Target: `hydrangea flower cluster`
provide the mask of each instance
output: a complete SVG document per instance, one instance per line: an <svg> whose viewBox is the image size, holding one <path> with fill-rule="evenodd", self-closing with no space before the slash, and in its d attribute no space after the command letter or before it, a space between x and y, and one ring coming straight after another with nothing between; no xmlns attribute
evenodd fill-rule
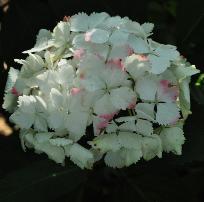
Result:
<svg viewBox="0 0 204 202"><path fill-rule="evenodd" d="M32 148L38 153L46 153L49 158L63 165L66 157L82 168L92 168L93 164L103 158L106 164L111 167L118 168L134 164L142 158L149 160L157 156L161 159L163 151L180 155L185 138L183 134L182 126L190 111L189 81L192 75L199 72L195 67L191 65L180 55L175 46L161 44L148 37L152 34L153 24L149 23L140 24L131 20L127 17L122 18L118 16L111 17L106 13L93 13L89 16L83 12L71 17L66 17L63 21L59 22L52 32L44 29L40 30L34 48L25 52L29 56L24 60L14 60L22 65L21 70L10 68L5 94L3 108L12 113L10 120L20 128L20 137L23 149Z"/></svg>

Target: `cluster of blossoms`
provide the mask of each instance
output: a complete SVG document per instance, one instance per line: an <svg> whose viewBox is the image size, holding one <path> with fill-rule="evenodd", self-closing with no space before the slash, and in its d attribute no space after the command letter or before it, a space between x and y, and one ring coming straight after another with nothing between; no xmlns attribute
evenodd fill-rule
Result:
<svg viewBox="0 0 204 202"><path fill-rule="evenodd" d="M146 161L156 157L162 158L162 152L172 152L180 156L185 137L182 129L184 122L190 112L189 82L192 75L198 73L197 69L191 65L180 55L175 46L159 44L148 37L152 34L153 24L149 23L140 24L125 17L111 17L106 13L94 13L89 16L84 13L80 13L71 17L67 17L54 28L53 32L43 29L38 33L36 45L30 50L24 52L30 54L25 60L15 60L22 65L20 71L10 68L5 94L3 108L12 113L10 120L19 126L21 143L23 148L32 148L38 153L46 153L48 157L58 163L63 164L66 156L81 168L92 168L94 163L104 157L105 163L109 166L119 168L133 164L143 157Z"/></svg>

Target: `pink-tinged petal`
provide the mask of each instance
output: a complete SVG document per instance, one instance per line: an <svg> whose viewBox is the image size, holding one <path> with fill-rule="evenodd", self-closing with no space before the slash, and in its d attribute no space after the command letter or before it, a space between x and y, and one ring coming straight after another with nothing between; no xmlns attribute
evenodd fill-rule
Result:
<svg viewBox="0 0 204 202"><path fill-rule="evenodd" d="M103 129L105 129L108 125L109 121L108 123L108 120L102 119L96 124L96 135L99 135Z"/></svg>
<svg viewBox="0 0 204 202"><path fill-rule="evenodd" d="M81 89L79 88L72 88L71 91L71 95L76 95L80 93L81 91Z"/></svg>
<svg viewBox="0 0 204 202"><path fill-rule="evenodd" d="M170 83L168 80L161 80L160 83L161 87L163 87L163 89L169 88L168 87Z"/></svg>
<svg viewBox="0 0 204 202"><path fill-rule="evenodd" d="M174 87L169 88L168 93L170 96L172 100L172 101L176 101L179 95L179 88L176 86L172 86Z"/></svg>
<svg viewBox="0 0 204 202"><path fill-rule="evenodd" d="M105 58L101 55L98 53L95 54L98 58L99 59L103 61L104 61Z"/></svg>
<svg viewBox="0 0 204 202"><path fill-rule="evenodd" d="M169 124L170 125L175 125L179 119L181 117L179 116L175 117Z"/></svg>
<svg viewBox="0 0 204 202"><path fill-rule="evenodd" d="M21 95L14 86L11 90L11 93L16 96L20 96Z"/></svg>
<svg viewBox="0 0 204 202"><path fill-rule="evenodd" d="M127 46L128 57L129 56L131 55L134 54L134 50L129 46Z"/></svg>
<svg viewBox="0 0 204 202"><path fill-rule="evenodd" d="M136 54L136 56L137 60L141 62L148 61L148 57L146 55L140 54Z"/></svg>
<svg viewBox="0 0 204 202"><path fill-rule="evenodd" d="M106 114L100 114L99 117L104 119L108 121L112 120L113 118L117 113L118 112L112 112L114 113Z"/></svg>
<svg viewBox="0 0 204 202"><path fill-rule="evenodd" d="M111 66L111 67L115 67L123 71L125 71L124 63L123 62L120 58L115 58L117 59L112 59L107 62L107 64Z"/></svg>
<svg viewBox="0 0 204 202"><path fill-rule="evenodd" d="M71 17L69 16L64 16L63 19L64 22L68 22L69 21Z"/></svg>
<svg viewBox="0 0 204 202"><path fill-rule="evenodd" d="M108 121L106 120L104 120L100 122L97 124L97 129L100 130L106 128L108 124Z"/></svg>
<svg viewBox="0 0 204 202"><path fill-rule="evenodd" d="M158 91L158 98L163 101L167 101L168 98L169 100L170 101L175 102L177 99L179 95L179 88L176 86L172 86L170 82L171 81L165 80L161 80L160 83Z"/></svg>
<svg viewBox="0 0 204 202"><path fill-rule="evenodd" d="M79 59L79 60L84 56L85 52L83 48L81 48L74 51L74 59Z"/></svg>
<svg viewBox="0 0 204 202"><path fill-rule="evenodd" d="M82 81L85 77L84 73L80 73L79 76L79 77Z"/></svg>
<svg viewBox="0 0 204 202"><path fill-rule="evenodd" d="M127 108L130 109L135 109L136 105L136 99L133 99L131 103L129 104Z"/></svg>
<svg viewBox="0 0 204 202"><path fill-rule="evenodd" d="M116 114L118 114L118 112L115 112L107 114L102 114L98 115L99 119L99 121L96 126L96 135L99 135L101 131L101 130L105 129L108 125L109 121L111 121Z"/></svg>
<svg viewBox="0 0 204 202"><path fill-rule="evenodd" d="M91 38L93 34L95 31L94 29L90 31L85 33L85 40L86 42L90 42L91 40Z"/></svg>

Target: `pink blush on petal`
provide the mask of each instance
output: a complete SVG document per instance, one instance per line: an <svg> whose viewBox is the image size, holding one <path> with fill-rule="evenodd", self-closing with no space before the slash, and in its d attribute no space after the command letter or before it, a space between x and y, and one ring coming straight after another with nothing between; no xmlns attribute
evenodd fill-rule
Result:
<svg viewBox="0 0 204 202"><path fill-rule="evenodd" d="M164 95L168 95L170 97L172 101L176 101L176 100L179 95L179 90L177 86L171 86L169 81L167 80L161 80L160 82L160 86L162 90L162 94Z"/></svg>
<svg viewBox="0 0 204 202"><path fill-rule="evenodd" d="M64 16L63 19L64 22L69 22L69 21L71 17L69 16Z"/></svg>
<svg viewBox="0 0 204 202"><path fill-rule="evenodd" d="M85 33L85 40L86 42L90 42L91 40L91 38L93 34L95 31L95 29L92 30Z"/></svg>
<svg viewBox="0 0 204 202"><path fill-rule="evenodd" d="M111 113L109 114L103 114L99 115L99 117L109 121L110 120L112 120L115 114L116 113Z"/></svg>
<svg viewBox="0 0 204 202"><path fill-rule="evenodd" d="M160 83L163 88L167 88L169 86L170 82L167 80L161 80Z"/></svg>
<svg viewBox="0 0 204 202"><path fill-rule="evenodd" d="M113 65L114 66L119 69L123 71L125 70L123 62L121 59L117 58L118 59L112 59L107 62L107 64Z"/></svg>
<svg viewBox="0 0 204 202"><path fill-rule="evenodd" d="M132 48L128 46L127 48L128 56L132 55L134 52Z"/></svg>
<svg viewBox="0 0 204 202"><path fill-rule="evenodd" d="M99 122L97 126L97 129L100 129L98 130L106 128L108 124L108 121L106 120L102 120L104 121Z"/></svg>
<svg viewBox="0 0 204 202"><path fill-rule="evenodd" d="M20 95L15 87L14 86L11 90L11 93L16 96L20 96Z"/></svg>
<svg viewBox="0 0 204 202"><path fill-rule="evenodd" d="M79 88L72 88L71 91L71 95L76 95L80 93L81 89Z"/></svg>
<svg viewBox="0 0 204 202"><path fill-rule="evenodd" d="M85 52L84 49L81 48L74 51L74 58L77 59L81 59L84 55Z"/></svg>
<svg viewBox="0 0 204 202"><path fill-rule="evenodd" d="M127 108L130 109L135 109L136 105L136 99L134 99L128 106Z"/></svg>
<svg viewBox="0 0 204 202"><path fill-rule="evenodd" d="M175 125L179 119L181 117L179 116L177 117L176 117L168 124L171 125Z"/></svg>
<svg viewBox="0 0 204 202"><path fill-rule="evenodd" d="M136 56L137 60L141 62L148 61L148 57L142 54L137 54Z"/></svg>

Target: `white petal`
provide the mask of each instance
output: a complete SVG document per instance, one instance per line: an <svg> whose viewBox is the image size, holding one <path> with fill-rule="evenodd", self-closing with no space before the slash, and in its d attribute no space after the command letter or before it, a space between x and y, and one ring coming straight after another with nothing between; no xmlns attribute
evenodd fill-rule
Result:
<svg viewBox="0 0 204 202"><path fill-rule="evenodd" d="M86 31L88 30L88 26L89 18L87 14L83 13L79 13L79 14L72 16L70 20L71 26L71 31L77 32Z"/></svg>
<svg viewBox="0 0 204 202"><path fill-rule="evenodd" d="M126 72L122 71L120 71L122 70L115 67L112 67L111 69L111 64L109 64L107 68L102 72L101 73L101 77L105 82L107 87L110 88L114 88L120 86L130 86L130 81L127 79L129 78Z"/></svg>
<svg viewBox="0 0 204 202"><path fill-rule="evenodd" d="M179 54L179 52L177 51L175 46L171 45L165 45L161 44L156 48L155 52L161 57L166 58L171 61L174 60L176 60L178 58Z"/></svg>
<svg viewBox="0 0 204 202"><path fill-rule="evenodd" d="M68 86L68 85L72 84L74 76L74 70L72 66L66 63L65 63L61 65L59 65L58 75L58 79L56 80L60 83L59 84Z"/></svg>
<svg viewBox="0 0 204 202"><path fill-rule="evenodd" d="M94 111L97 115L104 114L108 114L116 112L117 110L112 104L111 102L110 95L106 94L104 95L98 100L96 102L94 106Z"/></svg>
<svg viewBox="0 0 204 202"><path fill-rule="evenodd" d="M57 129L64 128L64 121L65 117L64 119L65 115L64 112L56 110L52 111L48 117L48 119L49 127L53 129Z"/></svg>
<svg viewBox="0 0 204 202"><path fill-rule="evenodd" d="M113 28L115 28L119 26L122 21L121 17L119 16L115 16L113 17L109 17L104 21L103 26L105 28L109 30Z"/></svg>
<svg viewBox="0 0 204 202"><path fill-rule="evenodd" d="M121 131L136 131L136 128L135 121L130 121L123 123L118 127L120 130Z"/></svg>
<svg viewBox="0 0 204 202"><path fill-rule="evenodd" d="M17 104L18 97L10 93L6 93L4 96L3 100L4 100L2 107L4 109L11 113L15 111L14 110Z"/></svg>
<svg viewBox="0 0 204 202"><path fill-rule="evenodd" d="M46 71L36 76L36 82L40 89L43 93L48 94L50 93L51 88L55 88L56 86L56 81L57 75L56 77L56 72L49 70L47 71Z"/></svg>
<svg viewBox="0 0 204 202"><path fill-rule="evenodd" d="M129 38L128 42L130 47L132 47L135 53L140 54L144 53L148 53L150 52L149 47L147 43L144 39L134 36L136 35L131 34L129 37Z"/></svg>
<svg viewBox="0 0 204 202"><path fill-rule="evenodd" d="M186 66L182 65L179 66L172 71L176 74L176 76L180 81L184 79L200 72L198 69L196 69L194 65L190 66Z"/></svg>
<svg viewBox="0 0 204 202"><path fill-rule="evenodd" d="M176 104L172 103L159 103L157 106L156 121L160 124L162 125L173 124L178 120L180 116L179 109Z"/></svg>
<svg viewBox="0 0 204 202"><path fill-rule="evenodd" d="M95 140L92 141L88 143L95 149L96 149L100 150L103 154L104 153L108 151L116 151L120 149L120 143L119 143L117 135L114 133L110 134L104 134L99 136L93 139Z"/></svg>
<svg viewBox="0 0 204 202"><path fill-rule="evenodd" d="M129 54L129 47L126 45L118 45L116 46L117 45L113 46L111 50L110 49L109 60L116 58L125 59Z"/></svg>
<svg viewBox="0 0 204 202"><path fill-rule="evenodd" d="M100 26L109 16L107 13L103 12L99 13L93 13L90 15L88 21L89 19L89 28L94 28Z"/></svg>
<svg viewBox="0 0 204 202"><path fill-rule="evenodd" d="M52 88L50 94L51 101L54 107L58 109L59 108L63 106L63 100L64 98L61 92L54 88Z"/></svg>
<svg viewBox="0 0 204 202"><path fill-rule="evenodd" d="M95 29L89 30L89 31L85 33L85 41L89 41L93 43L96 43L101 44L107 42L109 38L109 32L101 29L99 29L93 28Z"/></svg>
<svg viewBox="0 0 204 202"><path fill-rule="evenodd" d="M15 69L12 67L10 67L8 74L8 76L5 89L6 92L10 91L14 85L18 77L19 71L20 70Z"/></svg>
<svg viewBox="0 0 204 202"><path fill-rule="evenodd" d="M137 80L136 83L135 89L141 99L146 100L154 101L155 99L155 97L157 89L157 79L155 77L147 76L146 77L142 77Z"/></svg>
<svg viewBox="0 0 204 202"><path fill-rule="evenodd" d="M167 58L163 58L158 56L153 55L149 55L148 57L151 64L151 68L152 67L150 71L154 74L160 74L164 72L169 66L170 68L170 62Z"/></svg>
<svg viewBox="0 0 204 202"><path fill-rule="evenodd" d="M154 110L155 104L143 103L139 103L136 105L136 109L135 110L139 119L140 118L146 119L150 121L153 121L154 122L155 117L154 113L155 115Z"/></svg>
<svg viewBox="0 0 204 202"><path fill-rule="evenodd" d="M70 134L69 138L75 141L77 141L84 135L85 135L88 119L89 114L88 114L84 112L78 112L77 111L70 113L66 118L66 127Z"/></svg>
<svg viewBox="0 0 204 202"><path fill-rule="evenodd" d="M55 134L51 132L47 132L45 133L36 133L35 136L35 140L38 142L36 143L41 143L48 142L53 135Z"/></svg>
<svg viewBox="0 0 204 202"><path fill-rule="evenodd" d="M74 142L72 140L65 138L57 138L53 139L50 139L49 141L52 145L59 146L66 146L71 144Z"/></svg>
<svg viewBox="0 0 204 202"><path fill-rule="evenodd" d="M158 135L153 134L155 135L152 135L148 137L143 137L142 140L142 149L143 157L145 160L149 160L155 157L156 156L158 156L160 159L162 155L162 147L161 140Z"/></svg>
<svg viewBox="0 0 204 202"><path fill-rule="evenodd" d="M110 91L110 99L114 107L116 107L117 109L121 109L125 110L134 100L136 103L136 95L130 88L126 87L119 87L121 88L114 89Z"/></svg>
<svg viewBox="0 0 204 202"><path fill-rule="evenodd" d="M142 150L140 149L127 149L123 148L120 152L120 155L124 161L125 166L127 167L138 162L142 156Z"/></svg>
<svg viewBox="0 0 204 202"><path fill-rule="evenodd" d="M51 32L45 29L40 29L38 34L37 37L36 43L34 47L34 48L31 49L23 52L24 53L40 52L52 46L52 44L50 40L52 37Z"/></svg>
<svg viewBox="0 0 204 202"><path fill-rule="evenodd" d="M146 37L144 36L146 35L140 24L136 22L132 21L128 19L127 18L126 22L121 24L120 26L121 30L123 30L125 32L135 34L138 36L142 37Z"/></svg>
<svg viewBox="0 0 204 202"><path fill-rule="evenodd" d="M174 127L170 128L166 128L161 131L160 136L160 137L162 141L162 146L164 150L164 151L168 152L172 152L178 155L181 155L182 151L182 145L184 144L185 138L183 134L183 130L177 127Z"/></svg>
<svg viewBox="0 0 204 202"><path fill-rule="evenodd" d="M34 96L30 96L24 95L23 96L19 96L18 105L18 106L22 112L29 113L35 113L36 110L35 109L36 100Z"/></svg>
<svg viewBox="0 0 204 202"><path fill-rule="evenodd" d="M110 122L106 128L106 132L109 133L116 133L116 132L118 129L118 127L116 123L115 122L111 122L111 124Z"/></svg>
<svg viewBox="0 0 204 202"><path fill-rule="evenodd" d="M132 122L138 119L137 118L136 116L127 116L123 117L120 117L114 120L119 123L124 122Z"/></svg>
<svg viewBox="0 0 204 202"><path fill-rule="evenodd" d="M34 129L37 131L46 132L48 130L47 127L47 123L46 119L39 115L37 115L35 116Z"/></svg>
<svg viewBox="0 0 204 202"><path fill-rule="evenodd" d="M116 152L109 151L109 153L108 151L104 159L104 160L107 166L115 168L121 168L125 166L124 160L122 159L120 155L120 151L116 151Z"/></svg>
<svg viewBox="0 0 204 202"><path fill-rule="evenodd" d="M152 23L144 23L140 26L142 27L144 31L147 35L148 36L152 34L152 31L154 27L154 24Z"/></svg>
<svg viewBox="0 0 204 202"><path fill-rule="evenodd" d="M128 33L123 32L119 30L115 30L110 37L110 38L109 40L111 44L116 45L120 45L127 44L128 39L129 35Z"/></svg>
<svg viewBox="0 0 204 202"><path fill-rule="evenodd" d="M94 158L93 153L89 150L88 150L80 145L78 144L73 144L70 149L70 159L77 165L81 168L86 168L91 169L92 167L93 161L94 163Z"/></svg>
<svg viewBox="0 0 204 202"><path fill-rule="evenodd" d="M119 142L122 148L123 147L129 149L136 149L141 150L141 137L137 134L129 132L119 132L118 139Z"/></svg>
<svg viewBox="0 0 204 202"><path fill-rule="evenodd" d="M53 36L54 42L55 47L59 47L67 44L68 41L69 43L70 37L70 28L69 23L65 22L62 22L62 21L58 23L53 32Z"/></svg>
<svg viewBox="0 0 204 202"><path fill-rule="evenodd" d="M35 114L31 113L25 113L18 111L14 112L10 117L10 120L19 126L21 127L19 128L25 129L29 129L32 125L34 122L35 118Z"/></svg>
<svg viewBox="0 0 204 202"><path fill-rule="evenodd" d="M145 136L150 136L153 132L153 128L152 123L146 120L138 119L136 125L136 132Z"/></svg>
<svg viewBox="0 0 204 202"><path fill-rule="evenodd" d="M139 61L137 55L134 54L128 57L127 58L125 62L125 68L130 74L134 79L136 79L140 77L145 75L145 74L149 69L150 68L148 64L148 62L144 61Z"/></svg>
<svg viewBox="0 0 204 202"><path fill-rule="evenodd" d="M63 148L56 146L52 145L48 142L46 142L39 144L35 145L35 149L37 153L39 152L43 152L47 154L50 159L55 161L57 163L63 164L65 159L65 154Z"/></svg>

